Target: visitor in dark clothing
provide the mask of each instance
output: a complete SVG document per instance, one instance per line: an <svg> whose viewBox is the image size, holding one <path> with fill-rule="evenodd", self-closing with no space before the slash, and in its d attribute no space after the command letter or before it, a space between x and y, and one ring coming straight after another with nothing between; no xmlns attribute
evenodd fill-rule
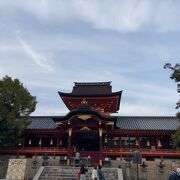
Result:
<svg viewBox="0 0 180 180"><path fill-rule="evenodd" d="M172 166L172 170L173 170L168 179L169 180L180 180L180 164L178 163L174 163Z"/></svg>
<svg viewBox="0 0 180 180"><path fill-rule="evenodd" d="M87 170L84 166L85 165L81 165L80 172L80 180L86 180L86 175L84 174L88 171Z"/></svg>
<svg viewBox="0 0 180 180"><path fill-rule="evenodd" d="M99 164L97 172L98 178L98 180L105 180L105 178L101 169L103 167L100 165Z"/></svg>

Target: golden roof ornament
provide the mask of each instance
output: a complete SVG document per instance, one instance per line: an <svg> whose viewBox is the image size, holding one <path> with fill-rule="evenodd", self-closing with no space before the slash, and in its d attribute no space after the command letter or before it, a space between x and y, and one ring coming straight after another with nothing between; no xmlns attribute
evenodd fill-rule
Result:
<svg viewBox="0 0 180 180"><path fill-rule="evenodd" d="M91 129L86 126L85 126L81 128L80 131L90 131Z"/></svg>
<svg viewBox="0 0 180 180"><path fill-rule="evenodd" d="M82 99L81 104L83 104L87 105L88 103L85 99L84 97L83 100Z"/></svg>

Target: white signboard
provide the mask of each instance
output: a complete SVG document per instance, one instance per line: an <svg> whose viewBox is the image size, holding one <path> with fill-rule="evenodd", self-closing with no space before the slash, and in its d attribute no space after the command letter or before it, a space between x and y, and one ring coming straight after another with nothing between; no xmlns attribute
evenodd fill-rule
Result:
<svg viewBox="0 0 180 180"><path fill-rule="evenodd" d="M25 174L26 164L27 160L25 159L10 159L9 161L7 173L6 178L8 180L24 180L25 178Z"/></svg>

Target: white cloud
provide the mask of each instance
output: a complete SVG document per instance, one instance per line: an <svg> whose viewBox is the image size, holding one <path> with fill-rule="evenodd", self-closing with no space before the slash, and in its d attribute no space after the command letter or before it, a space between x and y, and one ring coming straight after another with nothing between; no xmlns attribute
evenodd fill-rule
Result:
<svg viewBox="0 0 180 180"><path fill-rule="evenodd" d="M37 103L37 107L36 109L31 115L37 116L35 115L42 116L40 115L45 116L56 116L65 115L70 111L66 108L65 110L65 108L52 106L53 107L47 106L38 106L38 105Z"/></svg>
<svg viewBox="0 0 180 180"><path fill-rule="evenodd" d="M166 107L161 107L157 105L150 105L142 103L136 103L132 104L128 103L124 103L121 107L119 111L119 115L130 115L134 116L132 115L139 116L158 116L156 115L161 116L163 116L175 114L175 110L173 111L169 109Z"/></svg>
<svg viewBox="0 0 180 180"><path fill-rule="evenodd" d="M31 58L34 62L35 63L41 68L41 71L46 72L55 72L55 69L47 62L49 62L47 58L44 56L34 51L22 38L18 36L18 40L20 44L21 44L25 51Z"/></svg>
<svg viewBox="0 0 180 180"><path fill-rule="evenodd" d="M100 1L86 1L80 0L75 3L76 7L79 7L80 11L78 12L81 18L85 20L85 21L89 21L97 28L116 30L122 32L133 32L139 30L144 23L148 20L150 11L150 6L148 1L135 1L137 0L129 1L105 1L105 3L101 3Z"/></svg>
<svg viewBox="0 0 180 180"><path fill-rule="evenodd" d="M179 7L180 9L180 4L178 1L162 0L158 1L154 0L130 0L122 1L124 0L108 1L108 0L103 2L96 0L88 0L84 1L80 0L73 3L76 8L76 10L79 15L79 17L85 21L91 22L96 28L105 29L115 30L121 32L127 33L128 32L132 32L143 31L144 29L152 31L159 31L163 32L174 31L180 30L180 21L179 23L180 14Z"/></svg>
<svg viewBox="0 0 180 180"><path fill-rule="evenodd" d="M64 111L62 103L59 108L55 105L60 101L56 91L66 89L71 90L73 85L73 81L113 81L112 85L113 89L119 90L123 89L122 106L119 114L134 115L174 114L173 109L177 100L175 87L168 83L168 73L163 81L161 69L164 63L163 58L179 57L179 37L178 33L169 33L165 36L156 32L167 32L178 31L180 28L179 2L167 0L105 0L101 1L97 0L65 0L54 1L42 0L38 1L34 0L28 1L17 0L11 1L0 1L0 28L1 32L0 39L0 75L5 73L11 76L19 78L37 96L39 103L35 114L43 115L52 114L59 114ZM114 33L114 31L125 33L133 32L133 34L125 34ZM42 94L42 90L47 90L47 97ZM21 34L18 38L19 45L17 45L17 34ZM102 30L114 30L111 32ZM134 33L143 31L143 33ZM52 54L51 58L47 57ZM40 72L48 72L45 74ZM53 101L51 105L48 104Z"/></svg>
<svg viewBox="0 0 180 180"><path fill-rule="evenodd" d="M101 1L97 0L72 0L66 1L62 0L56 1L41 0L41 1L32 0L27 2L18 0L12 2L7 0L0 3L0 9L16 8L32 14L39 19L39 18L45 21L54 21L60 23L65 20L72 19L80 19L86 22L90 22L93 27L101 29L113 30L126 33L131 32L143 31L144 29L152 31L166 32L171 31L180 31L180 21L179 23L180 13L179 9L180 7L180 1L162 0L125 0L116 0L112 1L108 0Z"/></svg>

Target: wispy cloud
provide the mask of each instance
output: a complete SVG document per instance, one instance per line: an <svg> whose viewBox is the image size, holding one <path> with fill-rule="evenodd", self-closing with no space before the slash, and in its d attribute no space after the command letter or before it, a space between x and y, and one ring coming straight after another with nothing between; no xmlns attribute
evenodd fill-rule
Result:
<svg viewBox="0 0 180 180"><path fill-rule="evenodd" d="M24 49L25 51L31 58L34 62L35 63L41 68L41 71L46 72L55 72L55 70L49 63L48 59L44 56L34 51L30 46L30 45L25 42L22 38L18 36L18 40L21 45Z"/></svg>
<svg viewBox="0 0 180 180"><path fill-rule="evenodd" d="M137 0L129 1L106 1L103 4L99 1L91 1L87 0L87 1L80 0L76 3L74 3L75 7L81 9L78 13L80 17L81 18L85 21L88 21L92 23L95 28L106 29L115 30L121 32L132 32L137 31L143 26L146 21L148 21L150 12L150 3L147 1L135 1Z"/></svg>
<svg viewBox="0 0 180 180"><path fill-rule="evenodd" d="M180 11L179 13L180 2L176 1L164 0L155 1L157 0L145 0L147 1L139 0L127 0L125 1L121 0L109 1L105 1L102 4L100 1L94 0L95 1L89 0L84 1L80 0L75 2L74 1L74 6L80 18L81 18L85 21L89 21L97 28L114 30L125 33L132 32L136 32L146 30L163 32L174 31L180 30L180 22L179 24Z"/></svg>
<svg viewBox="0 0 180 180"><path fill-rule="evenodd" d="M40 1L32 0L27 2L17 1L13 3L7 0L8 1L2 1L3 3L0 2L0 9L2 10L5 8L16 8L32 14L39 19L39 18L45 21L50 21L52 20L59 23L63 22L64 20L75 19L81 19L82 21L91 23L94 28L113 30L124 33L141 31L146 30L163 32L176 31L180 31L180 24L179 20L180 14L179 7L180 9L180 1L162 0L125 0L113 0L115 1L104 0L103 2L98 0L75 0L63 1L65 0L53 1L42 0Z"/></svg>
<svg viewBox="0 0 180 180"><path fill-rule="evenodd" d="M32 115L36 115L40 116L38 115L47 116L53 116L66 115L69 111L64 105L64 108L56 106L57 107L53 106L52 107L48 106L38 106L38 103L37 105L37 109L36 111L32 113Z"/></svg>
<svg viewBox="0 0 180 180"><path fill-rule="evenodd" d="M158 105L154 105L154 106L145 104L143 103L133 103L135 104L129 103L123 103L120 109L119 114L120 115L130 115L141 116L145 115L150 116L158 116L156 115L161 116L172 115L172 113L176 114L174 113L176 112L175 109L174 109L173 113L172 110L170 110L170 108L165 107L161 107Z"/></svg>
<svg viewBox="0 0 180 180"><path fill-rule="evenodd" d="M35 114L43 115L52 114L59 114L67 110L60 100L57 93L58 90L71 92L74 81L112 81L112 87L117 91L122 89L123 93L120 114L133 115L158 115L175 114L174 107L177 99L176 92L176 86L174 82L168 79L170 72L164 73L163 70L164 59L180 58L179 46L180 34L175 32L180 30L180 1L164 0L116 0L112 1L108 0L70 0L66 1L62 0L33 0L29 1L15 0L0 1L0 75L8 75L18 78L31 90L32 94L37 96L39 102Z"/></svg>

